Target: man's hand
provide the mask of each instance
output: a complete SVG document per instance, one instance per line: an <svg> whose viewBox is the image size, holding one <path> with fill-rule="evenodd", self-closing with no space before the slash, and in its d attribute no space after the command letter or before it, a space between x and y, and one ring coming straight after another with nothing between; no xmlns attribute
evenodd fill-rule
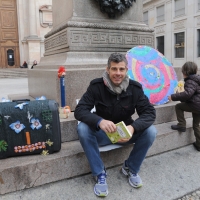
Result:
<svg viewBox="0 0 200 200"><path fill-rule="evenodd" d="M129 131L132 136L134 134L134 130L133 126L129 125L128 124L127 128ZM124 143L129 141L131 139L121 139L117 142L122 143Z"/></svg>
<svg viewBox="0 0 200 200"><path fill-rule="evenodd" d="M99 126L104 132L108 132L111 133L116 131L116 126L112 121L106 120L103 119L100 123Z"/></svg>
<svg viewBox="0 0 200 200"><path fill-rule="evenodd" d="M134 130L133 126L129 125L128 124L127 128L129 131L132 136L134 134Z"/></svg>
<svg viewBox="0 0 200 200"><path fill-rule="evenodd" d="M108 132L111 133L116 131L117 130L116 126L112 121L106 120L103 119L100 123L99 126L104 132ZM134 134L134 130L133 126L129 125L128 124L127 128L129 131L132 136ZM124 143L129 141L129 139L122 139L117 142L121 143Z"/></svg>

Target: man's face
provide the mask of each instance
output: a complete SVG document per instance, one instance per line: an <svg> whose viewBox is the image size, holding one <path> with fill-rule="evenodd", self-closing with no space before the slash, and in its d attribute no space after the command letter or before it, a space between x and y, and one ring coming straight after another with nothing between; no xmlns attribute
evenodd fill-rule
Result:
<svg viewBox="0 0 200 200"><path fill-rule="evenodd" d="M125 62L123 61L118 63L112 62L111 61L111 65L109 69L107 66L107 72L110 78L110 79L114 85L119 86L125 78L128 68L126 66Z"/></svg>

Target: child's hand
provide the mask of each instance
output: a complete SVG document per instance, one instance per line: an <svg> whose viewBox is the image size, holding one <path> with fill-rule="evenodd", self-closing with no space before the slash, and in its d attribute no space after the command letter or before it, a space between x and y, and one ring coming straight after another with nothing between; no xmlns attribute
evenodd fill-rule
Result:
<svg viewBox="0 0 200 200"><path fill-rule="evenodd" d="M168 100L171 101L171 99L172 101L171 96L168 96Z"/></svg>

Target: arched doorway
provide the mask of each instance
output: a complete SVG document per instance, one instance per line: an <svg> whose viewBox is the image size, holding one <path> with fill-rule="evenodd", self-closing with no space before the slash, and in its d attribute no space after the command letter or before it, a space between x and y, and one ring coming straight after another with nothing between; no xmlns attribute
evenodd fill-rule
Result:
<svg viewBox="0 0 200 200"><path fill-rule="evenodd" d="M16 0L0 0L0 51L0 68L15 68L20 66L19 59L19 44L17 16L17 7Z"/></svg>
<svg viewBox="0 0 200 200"><path fill-rule="evenodd" d="M7 59L8 63L6 63L10 66L14 66L15 62L14 51L13 49L8 49L7 52Z"/></svg>

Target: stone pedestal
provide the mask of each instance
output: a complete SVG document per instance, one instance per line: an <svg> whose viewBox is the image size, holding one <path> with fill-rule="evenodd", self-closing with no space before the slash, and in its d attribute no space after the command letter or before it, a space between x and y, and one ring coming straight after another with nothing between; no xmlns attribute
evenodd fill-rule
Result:
<svg viewBox="0 0 200 200"><path fill-rule="evenodd" d="M142 5L142 1L133 2L133 6L131 8L127 9L125 13L121 15L117 14L115 19L109 19L106 13L101 12L97 1L93 0L67 0L53 0L53 28L45 37L45 55L41 60L40 64L28 72L29 82L29 95L34 97L44 95L48 98L57 100L60 104L59 80L57 77L57 73L59 66L63 65L66 69L65 85L66 83L66 105L70 106L73 111L76 105L76 99L79 99L86 90L89 83L93 78L101 77L103 72L106 68L107 60L110 54L114 52L121 52L125 54L128 50L138 45L145 45L153 47L154 43L153 30L143 23Z"/></svg>

